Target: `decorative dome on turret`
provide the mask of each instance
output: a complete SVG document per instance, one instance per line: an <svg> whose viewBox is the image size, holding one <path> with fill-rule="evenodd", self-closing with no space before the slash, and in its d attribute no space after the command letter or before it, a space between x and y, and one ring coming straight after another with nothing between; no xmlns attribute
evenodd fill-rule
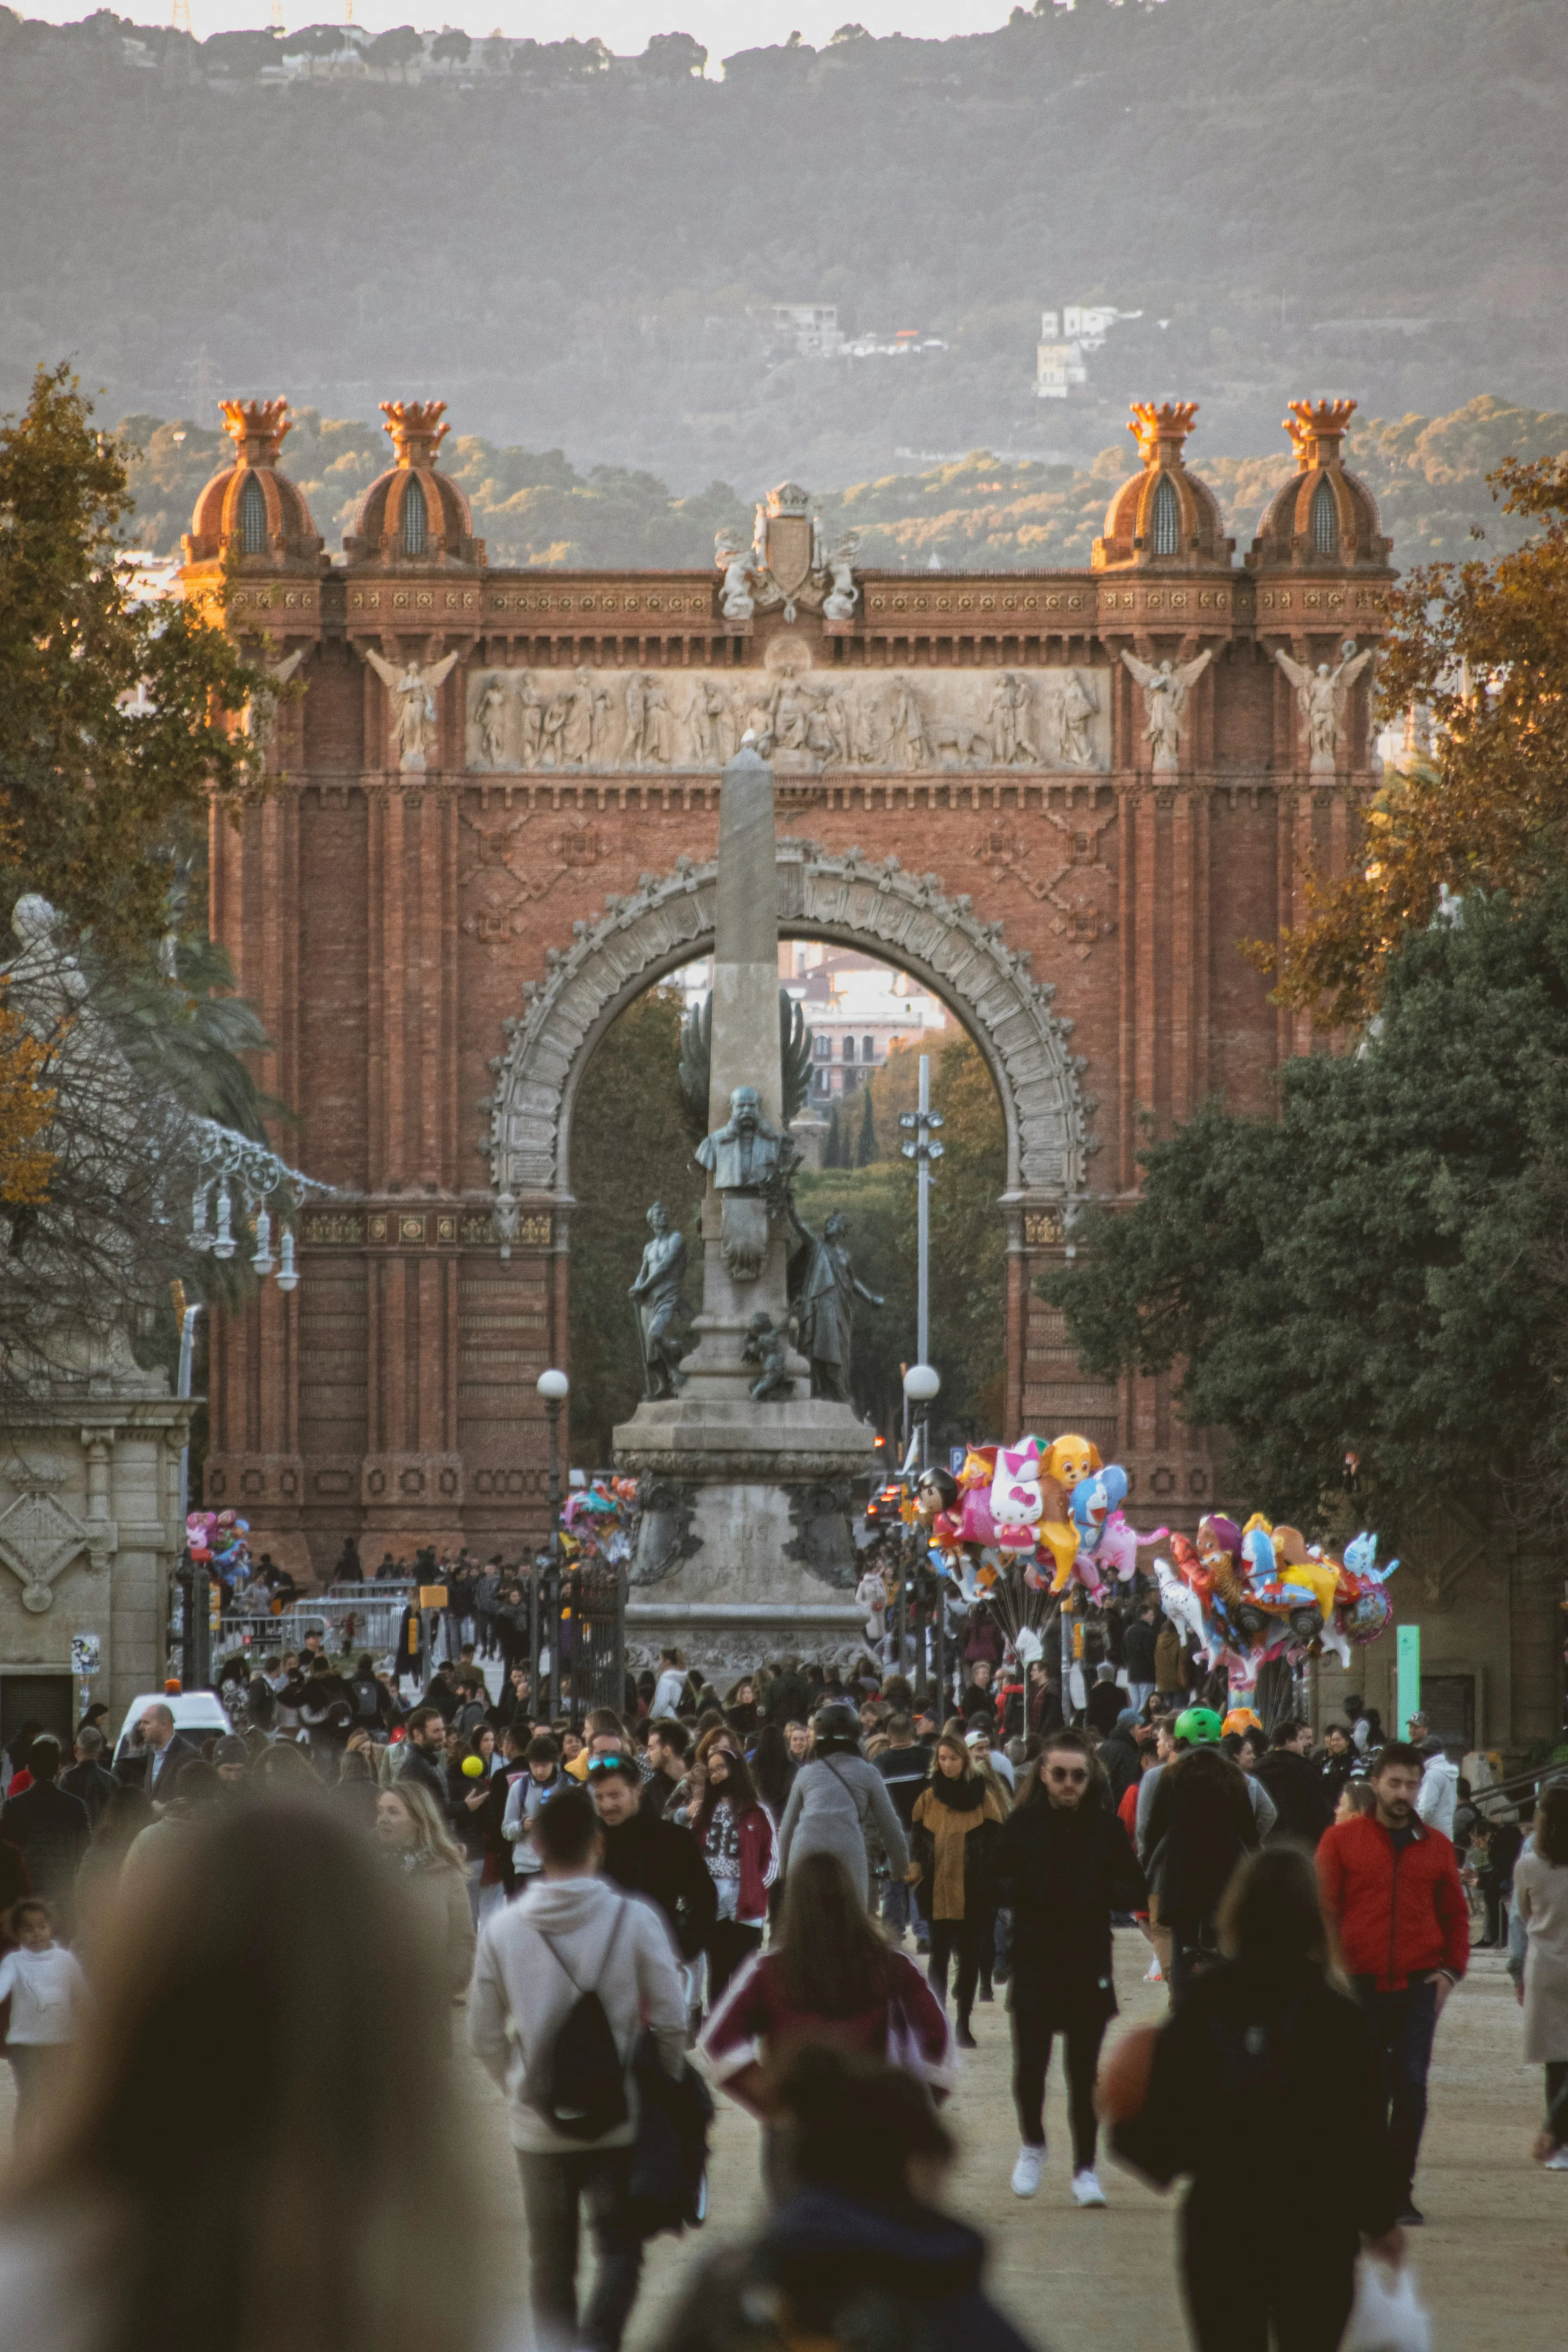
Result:
<svg viewBox="0 0 1568 2352"><path fill-rule="evenodd" d="M1247 564L1252 571L1288 568L1329 571L1388 567L1393 542L1382 536L1377 505L1369 488L1342 463L1342 442L1357 404L1351 400L1316 402L1292 401L1284 425L1295 447L1298 473L1277 492L1264 511Z"/></svg>
<svg viewBox="0 0 1568 2352"><path fill-rule="evenodd" d="M437 469L437 452L449 428L442 420L447 403L382 403L381 406L395 452L395 465L373 483L360 501L343 544L351 564L385 562L416 564L421 567L483 564L485 542L473 537L471 507L458 484Z"/></svg>
<svg viewBox="0 0 1568 2352"><path fill-rule="evenodd" d="M237 557L242 572L307 568L324 571L329 563L306 501L299 488L278 467L282 442L291 428L286 399L220 402L225 427L236 445L235 463L213 477L200 493L183 545L187 564Z"/></svg>
<svg viewBox="0 0 1568 2352"><path fill-rule="evenodd" d="M1093 543L1092 562L1096 570L1135 566L1183 571L1212 567L1228 569L1235 542L1225 536L1220 508L1210 488L1185 469L1183 449L1197 413L1197 403L1165 403L1157 407L1149 403L1134 403L1128 429L1138 442L1143 467L1121 485L1108 508L1103 536Z"/></svg>

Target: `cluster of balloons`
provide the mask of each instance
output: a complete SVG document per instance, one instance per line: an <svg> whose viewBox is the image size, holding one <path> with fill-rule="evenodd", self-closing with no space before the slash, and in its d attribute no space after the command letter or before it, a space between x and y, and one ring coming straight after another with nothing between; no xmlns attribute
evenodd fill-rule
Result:
<svg viewBox="0 0 1568 2352"><path fill-rule="evenodd" d="M198 1565L208 1567L231 1585L241 1581L249 1570L248 1523L230 1509L221 1512L192 1511L186 1519L186 1541L192 1560Z"/></svg>
<svg viewBox="0 0 1568 2352"><path fill-rule="evenodd" d="M635 1478L595 1477L586 1487L574 1490L561 1513L562 1548L567 1559L584 1562L600 1558L616 1566L630 1557L630 1522L637 1507L637 1482Z"/></svg>
<svg viewBox="0 0 1568 2352"><path fill-rule="evenodd" d="M1224 1661L1233 1697L1255 1689L1259 1666L1281 1655L1296 1660L1318 1651L1329 1651L1348 1667L1351 1643L1365 1644L1378 1638L1393 1613L1385 1587L1400 1562L1377 1568L1377 1535L1363 1530L1344 1549L1342 1560L1334 1559L1290 1526L1272 1526L1258 1512L1242 1527L1221 1514L1201 1519L1195 1545L1179 1534L1171 1540L1171 1556L1153 1562L1163 1605L1171 1621L1205 1643L1213 1668Z"/></svg>
<svg viewBox="0 0 1568 2352"><path fill-rule="evenodd" d="M968 1600L983 1599L995 1587L999 1567L984 1554L1000 1554L1004 1562L1021 1565L1025 1582L1033 1590L1058 1595L1073 1583L1096 1601L1104 1601L1114 1581L1129 1583L1134 1575L1138 1548L1165 1539L1166 1528L1142 1535L1130 1524L1121 1507L1128 1492L1127 1475L1119 1464L1104 1465L1095 1445L1079 1434L1068 1433L1046 1446L1030 1435L1016 1447L970 1446L957 1476L957 1501L935 1515L931 1528L931 1544Z"/></svg>

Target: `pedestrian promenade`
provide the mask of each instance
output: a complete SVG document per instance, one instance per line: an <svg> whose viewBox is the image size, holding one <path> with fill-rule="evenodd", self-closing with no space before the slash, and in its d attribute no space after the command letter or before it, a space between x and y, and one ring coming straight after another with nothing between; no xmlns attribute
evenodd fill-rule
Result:
<svg viewBox="0 0 1568 2352"><path fill-rule="evenodd" d="M1428 2226L1409 2235L1418 2280L1435 2319L1435 2352L1472 2352L1500 2336L1513 2352L1563 2352L1568 2301L1568 2175L1542 2173L1528 2155L1540 2118L1541 2071L1520 2063L1520 2011L1500 1960L1479 1954L1440 2025L1417 2194ZM991 2287L1016 2324L1046 2352L1181 2352L1186 2342L1172 2258L1177 2199L1152 2193L1102 2155L1108 2211L1079 2210L1071 2205L1059 2059L1052 2064L1047 2118L1050 2152L1040 2194L1029 2202L1014 2198L1008 2182L1017 2146L1009 2087L1009 2036L1002 1988L995 2003L974 2011L978 2052L970 2054L949 2113L963 2147L949 2201L992 2242ZM643 2352L657 2340L659 2315L686 2272L726 2232L745 2231L760 2207L756 2126L722 2099L713 2147L711 2220L703 2232L653 2244L626 2352ZM1313 2215L1280 2213L1269 2200L1268 2148L1237 2148L1237 2227L1269 2232L1285 2262L1312 2260ZM475 2073L497 2158L489 2173L498 2193L498 2253L518 2294L524 2279L521 2223L498 2098ZM1111 2032L1164 2016L1164 1989L1142 1982L1149 1948L1134 1931L1117 1931L1115 1964L1122 2016Z"/></svg>
<svg viewBox="0 0 1568 2352"><path fill-rule="evenodd" d="M1418 2192L1428 2227L1410 2236L1416 2273L1435 2321L1436 2352L1470 2352L1500 2336L1513 2352L1563 2352L1568 2301L1568 2176L1542 2172L1527 2153L1539 2122L1540 2071L1520 2063L1520 2011L1500 1959L1479 1953L1439 2026ZM996 2004L974 2011L977 2042L948 2113L963 2146L950 2202L990 2238L992 2288L1018 2326L1047 2352L1180 2352L1185 2341L1172 2258L1175 2200L1158 2197L1102 2158L1110 2210L1080 2212L1069 2202L1060 2072L1052 2069L1047 2119L1051 2149L1040 2194L1031 2202L1014 2198L1008 2180L1017 2145L1010 2099L1007 2017L999 1988ZM760 2208L756 2127L732 2105L721 2100L711 2167L712 2215L705 2231L654 2242L626 2351L645 2352L684 2273L726 2233L744 2231ZM526 2277L521 2204L499 2096L466 2056L459 2061L474 2098L492 2208L494 2252L510 2298L521 2302ZM1312 2215L1279 2213L1269 2200L1268 2148L1237 2148L1237 2223L1277 2239L1282 2261L1311 2261ZM1164 1990L1142 1981L1148 1948L1133 1931L1118 1931L1115 1954L1122 2026L1160 2021ZM10 2143L13 2095L10 2068L0 2068L0 2148Z"/></svg>

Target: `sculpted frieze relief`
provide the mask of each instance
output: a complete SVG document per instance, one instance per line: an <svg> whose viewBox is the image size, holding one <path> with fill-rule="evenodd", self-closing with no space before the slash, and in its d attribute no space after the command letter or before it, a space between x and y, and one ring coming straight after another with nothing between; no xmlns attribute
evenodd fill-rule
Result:
<svg viewBox="0 0 1568 2352"><path fill-rule="evenodd" d="M814 669L805 656L788 648L767 666L743 671L478 668L466 681L466 764L471 772L500 773L720 770L749 730L781 774L833 769L887 770L900 773L1015 769L1087 774L1108 772L1110 762L1110 695L1107 672L1088 667L845 674L837 669Z"/></svg>

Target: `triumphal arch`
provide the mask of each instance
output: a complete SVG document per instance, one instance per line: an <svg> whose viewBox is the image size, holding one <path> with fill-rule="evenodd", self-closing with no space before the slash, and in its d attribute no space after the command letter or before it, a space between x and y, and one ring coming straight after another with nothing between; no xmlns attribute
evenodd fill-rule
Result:
<svg viewBox="0 0 1568 2352"><path fill-rule="evenodd" d="M1132 1191L1140 1146L1212 1095L1262 1109L1272 1070L1307 1038L1236 950L1298 919L1306 860L1342 858L1375 780L1369 697L1390 554L1371 495L1342 462L1351 402L1290 404L1297 467L1239 561L1213 494L1185 463L1192 404L1136 407L1137 466L1111 501L1089 570L980 574L864 570L851 540L829 544L806 491L785 483L760 507L752 545L720 544L712 572L509 570L489 565L461 489L439 467L443 404L384 404L395 461L365 495L335 559L282 467L285 404L226 404L236 459L200 495L181 578L291 690L249 719L275 789L211 835L212 921L275 1044L261 1079L300 1114L289 1150L342 1195L303 1214L297 1293L264 1292L213 1335L208 1501L244 1508L256 1543L321 1570L349 1530L368 1549L462 1538L489 1551L543 1528L546 1440L534 1378L566 1359L574 1094L599 1036L633 995L710 945L720 766L749 731L770 757L777 783L780 930L858 946L913 972L946 1000L990 1063L1008 1136L1005 1430L1079 1428L1128 1464L1139 1507L1187 1515L1212 1496L1212 1460L1153 1380L1105 1388L1083 1378L1034 1281L1061 1255L1074 1203Z"/></svg>

